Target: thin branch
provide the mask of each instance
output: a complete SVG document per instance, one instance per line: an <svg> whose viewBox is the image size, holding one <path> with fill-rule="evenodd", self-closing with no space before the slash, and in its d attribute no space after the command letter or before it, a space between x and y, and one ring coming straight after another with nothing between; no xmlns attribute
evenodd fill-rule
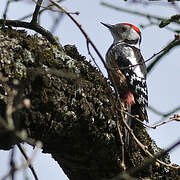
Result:
<svg viewBox="0 0 180 180"><path fill-rule="evenodd" d="M153 127L142 122L143 121L139 119L138 116L139 115L133 115L128 112L124 110L122 110L123 113L128 115L130 117L134 119L143 125L148 128L151 128L156 129L154 128Z"/></svg>
<svg viewBox="0 0 180 180"><path fill-rule="evenodd" d="M10 167L11 167L8 173L3 177L2 178L1 180L5 180L10 176L11 176L11 180L14 180L14 175L17 170L16 166L15 165L14 159L15 147L13 147L11 151L10 163Z"/></svg>
<svg viewBox="0 0 180 180"><path fill-rule="evenodd" d="M132 177L135 173L136 174L140 172L147 167L157 161L157 159L161 158L162 157L171 151L175 148L180 145L180 139L178 139L176 143L173 144L168 148L164 151L157 154L153 157L146 160L141 166L134 168L129 169L127 172L122 173L111 179L112 180L119 180L126 179L124 180L128 179L127 180L131 179L131 175ZM178 170L180 167L180 166L173 166L176 167ZM130 177L130 178L126 178L126 177Z"/></svg>
<svg viewBox="0 0 180 180"><path fill-rule="evenodd" d="M173 22L178 23L180 22L180 14L175 14L177 15L172 16L168 19L162 20L160 24L159 25L160 28L162 28L170 24L171 23L175 23Z"/></svg>
<svg viewBox="0 0 180 180"><path fill-rule="evenodd" d="M118 68L108 67L108 69L113 70L122 70L127 69L138 66L138 65L142 65L142 64L146 63L151 60L155 57L158 56L158 57L161 56L162 53L165 52L166 52L165 55L170 49L171 48L175 47L175 46L180 44L180 40L176 38L178 36L175 36L175 39L168 44L168 45L158 52L153 54L151 57L141 63L138 63L134 65L131 65L123 67ZM154 62L153 60L152 64ZM150 63L149 67L151 65Z"/></svg>
<svg viewBox="0 0 180 180"><path fill-rule="evenodd" d="M103 74L100 68L96 62L94 57L92 55L90 51L89 45L89 41L87 40L86 42L88 53L92 59L94 63L98 69L101 73L102 74Z"/></svg>
<svg viewBox="0 0 180 180"><path fill-rule="evenodd" d="M148 125L142 122L142 120L141 120L136 116L138 115L133 115L123 110L122 109L123 113L124 113L131 117L137 121L142 124L146 127L148 128L155 129L160 126L168 123L174 121L180 121L179 118L180 120L180 115L178 114L174 114L174 117L171 117L167 120L162 121L153 125Z"/></svg>
<svg viewBox="0 0 180 180"><path fill-rule="evenodd" d="M151 26L157 26L155 27L159 26L159 23L155 22L154 22L150 20L150 23L146 24L141 24L140 27L144 29ZM166 26L165 29L172 32L177 33L179 33L180 31L179 29L176 29L169 27Z"/></svg>
<svg viewBox="0 0 180 180"><path fill-rule="evenodd" d="M51 9L52 5L51 4L46 7L40 6L44 8L40 10L39 11L39 15L45 11L46 10L48 10L55 11ZM21 21L31 17L34 15L31 13L25 16L20 18L19 20L21 20ZM57 2L59 2L58 0Z"/></svg>
<svg viewBox="0 0 180 180"><path fill-rule="evenodd" d="M30 162L30 160L23 149L21 145L22 144L17 143L17 145L19 149L23 155L27 162ZM32 172L33 175L35 180L38 180L38 177L32 165L30 164L32 163L28 163L29 165L28 166Z"/></svg>
<svg viewBox="0 0 180 180"><path fill-rule="evenodd" d="M174 121L180 121L180 115L179 114L175 114L174 117L170 117L169 119L156 124L150 127L154 129L160 126L168 123Z"/></svg>
<svg viewBox="0 0 180 180"><path fill-rule="evenodd" d="M41 8L44 8L40 10L39 11L39 16L41 14L46 10L52 11L55 12L59 12L59 10L52 9L52 7L55 5L50 4L46 6L42 6L41 4ZM26 19L32 17L32 13L31 13L27 15L23 17L22 17L19 19L17 20L21 20L21 21ZM71 14L79 15L80 14L77 10L77 12L68 12ZM64 0L57 0L59 1L55 1L57 2L61 2Z"/></svg>
<svg viewBox="0 0 180 180"><path fill-rule="evenodd" d="M38 142L37 142L35 146L35 148L31 156L31 158L27 158L29 159L24 163L23 163L18 167L14 167L14 172L20 170L27 168L31 163L35 157L35 156L39 147L40 149L42 146L42 144ZM8 170L10 171L0 180L5 180L11 175L12 171L12 169ZM37 145L37 149L36 147Z"/></svg>
<svg viewBox="0 0 180 180"><path fill-rule="evenodd" d="M95 45L91 40L88 35L82 27L72 15L68 12L61 6L56 2L52 0L48 0L59 9L60 9L60 11L66 14L76 25L80 30L86 39L93 48L95 52L96 52L100 59L106 69L108 69L105 62L103 57L100 53Z"/></svg>
<svg viewBox="0 0 180 180"><path fill-rule="evenodd" d="M132 130L124 119L122 119L125 126L134 140L135 140L137 144L144 152L146 154L152 158L154 158L154 156L149 152L147 147L142 144L137 138L133 132L133 130ZM176 169L179 169L180 167L180 166L175 166L171 164L168 164L156 158L155 157L155 161L156 161L161 164L168 167Z"/></svg>
<svg viewBox="0 0 180 180"><path fill-rule="evenodd" d="M6 4L5 9L3 15L4 20L6 20L8 8L9 8L9 3L10 5L11 0L8 0Z"/></svg>
<svg viewBox="0 0 180 180"><path fill-rule="evenodd" d="M158 160L159 159L161 158L168 153L178 146L180 145L180 139L178 139L177 142L173 143L170 147L165 150L161 152L156 154L155 156L151 158L146 160L142 165L137 168L134 168L129 171L130 175L136 174L137 173L141 171L143 171L141 170L147 167L151 164L152 164ZM175 166L171 164L170 163L168 167L173 167L175 169L180 169L180 166ZM166 164L162 164L166 166L169 164L164 163ZM160 162L162 161L157 161L159 162Z"/></svg>
<svg viewBox="0 0 180 180"><path fill-rule="evenodd" d="M14 180L15 178L15 170L16 170L15 166L14 157L15 151L15 147L13 147L11 151L10 165L11 169L10 172L11 170L11 180Z"/></svg>
<svg viewBox="0 0 180 180"><path fill-rule="evenodd" d="M171 111L168 112L163 115L163 117L165 117L169 116L174 113L180 110L180 107L176 107L178 108L175 108Z"/></svg>
<svg viewBox="0 0 180 180"><path fill-rule="evenodd" d="M59 47L59 43L53 36L50 32L39 25L37 24L32 24L27 22L15 20L8 20L4 21L4 19L0 19L0 24L6 23L4 24L6 25L16 27L21 27L33 30L36 32L40 33L42 36L46 37L49 42L55 45L58 45Z"/></svg>
<svg viewBox="0 0 180 180"><path fill-rule="evenodd" d="M164 57L168 52L169 54L169 51L173 49L175 47L180 45L180 40L179 40L175 38L175 40L171 41L163 50L159 51L163 53L160 54L160 53L153 55L153 57L156 56L158 57L156 57L156 58L147 68L148 73L150 73L150 72L153 68L160 60L160 58L161 60L163 56ZM150 58L147 60L146 61L146 62L150 60L149 59L152 59L152 57ZM158 56L157 55L160 55Z"/></svg>
<svg viewBox="0 0 180 180"><path fill-rule="evenodd" d="M5 25L17 27L21 27L33 30L39 33L43 36L47 38L47 40L51 43L59 46L59 43L58 42L49 31L45 29L39 25L37 23L37 19L40 9L41 5L43 1L44 0L38 0L37 4L36 2L36 7L34 12L33 15L32 19L30 23L16 20L8 20L0 19L0 24Z"/></svg>
<svg viewBox="0 0 180 180"><path fill-rule="evenodd" d="M114 10L120 11L131 14L136 15L147 18L155 19L159 21L165 20L166 19L165 17L157 16L151 14L147 14L137 11L135 11L119 7L113 5L103 2L101 2L101 5L105 6L109 8L116 9ZM175 22L173 23L180 24L180 22Z"/></svg>
<svg viewBox="0 0 180 180"><path fill-rule="evenodd" d="M164 113L151 106L148 106L149 110L150 110L156 114L160 116L164 116L162 117L165 118L171 115L172 114L173 114L178 111L180 110L180 106L179 106L168 112Z"/></svg>
<svg viewBox="0 0 180 180"><path fill-rule="evenodd" d="M35 11L34 9L33 16L31 22L32 24L36 24L37 22L38 17L41 5L43 1L44 0L38 0L38 2L36 4Z"/></svg>
<svg viewBox="0 0 180 180"><path fill-rule="evenodd" d="M4 130L8 132L10 133L8 134L12 134L12 136L16 138L17 142L18 140L26 142L31 145L35 145L37 143L34 139L27 137L27 134L25 130L19 131L9 128L9 126L7 126L7 124L5 120L0 116L0 122L1 128L2 126Z"/></svg>
<svg viewBox="0 0 180 180"><path fill-rule="evenodd" d="M64 16L64 15L65 14L61 13L57 16L59 17L54 18L53 24L51 28L50 32L53 33L55 32L58 26L62 20Z"/></svg>
<svg viewBox="0 0 180 180"><path fill-rule="evenodd" d="M164 113L149 105L148 108L149 110L156 114L160 116L163 116L164 114Z"/></svg>
<svg viewBox="0 0 180 180"><path fill-rule="evenodd" d="M157 124L151 126L150 128L156 129L156 128L160 126L168 123L174 121L170 118L167 120L165 120L159 123L155 123Z"/></svg>
<svg viewBox="0 0 180 180"><path fill-rule="evenodd" d="M170 49L176 47L174 46L180 45L180 40L177 39L175 35L175 39L168 44L168 45L158 52L153 54L151 57L144 61L144 62L133 65L131 65L124 67L119 68L117 69L121 69L121 70L130 68L135 67L139 65L141 65L145 63L146 63L151 60L155 57L158 56L156 59L161 56L161 55L163 56L168 53ZM151 64L155 63L154 64L154 65L158 62L154 63L155 60L148 66L147 71L149 72L150 70L148 68L150 68ZM110 68L114 70L118 68ZM159 60L161 58L157 59Z"/></svg>

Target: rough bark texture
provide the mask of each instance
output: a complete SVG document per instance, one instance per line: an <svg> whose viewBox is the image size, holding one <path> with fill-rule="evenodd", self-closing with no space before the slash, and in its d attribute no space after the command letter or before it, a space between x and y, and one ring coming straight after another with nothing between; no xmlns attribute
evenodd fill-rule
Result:
<svg viewBox="0 0 180 180"><path fill-rule="evenodd" d="M14 101L14 107L25 98L31 99L31 105L30 109L23 108L13 114L17 130L25 129L30 137L43 142L43 152L50 153L62 168L70 180L97 180L114 177L123 170L120 166L121 152L121 145L116 125L117 118L121 119L120 115L118 115L116 107L114 103L115 97L109 83L91 63L78 53L76 47L68 45L63 48L58 48L52 45L42 38L35 36L29 36L23 31L19 31L8 29L0 30L0 70L4 77L8 77L7 83L9 87L17 89L18 93ZM135 175L139 179L147 177L153 179L179 179L178 171L162 166L157 166L154 164ZM125 161L127 168L140 166L147 157L132 139L130 139L130 146L125 153ZM148 147L151 153L155 153L161 151L151 139L142 125L135 121L133 127L134 132L140 141ZM5 131L0 124L0 149L9 149L17 142L10 132ZM4 83L0 83L0 115L5 119L5 113L7 102L6 88L4 87ZM20 81L19 85L13 85L14 78ZM166 162L170 162L168 155L161 160ZM123 126L121 129L124 132Z"/></svg>

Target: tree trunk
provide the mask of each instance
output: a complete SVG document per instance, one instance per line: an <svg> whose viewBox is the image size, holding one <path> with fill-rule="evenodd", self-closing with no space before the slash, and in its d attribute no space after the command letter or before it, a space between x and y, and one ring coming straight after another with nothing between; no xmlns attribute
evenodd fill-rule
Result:
<svg viewBox="0 0 180 180"><path fill-rule="evenodd" d="M0 113L2 118L6 119L6 108L8 101L8 96L6 92L7 86L18 91L13 103L15 108L25 98L29 98L31 102L30 109L24 108L20 109L13 113L13 117L17 131L25 129L31 138L42 141L43 145L43 152L51 154L61 167L70 180L96 180L112 178L122 172L121 161L121 143L119 134L117 128L117 122L119 118L121 131L124 133L121 114L118 113L118 107L115 103L116 99L110 84L106 78L82 56L78 52L75 46L68 45L63 48L55 46L47 42L46 40L35 35L31 36L26 34L26 32L9 29L0 30L0 70L3 76L8 78L7 82L0 81ZM140 179L147 177L154 179L163 178L175 179L180 178L177 171L156 163L152 163L148 168L141 169L143 170L133 176ZM125 151L125 163L127 168L141 166L147 156L131 137L130 138L130 145ZM149 151L153 154L161 151L151 139L147 133L146 129L139 123L135 121L133 125L133 131L138 139L147 146ZM0 123L0 149L10 149L18 141L10 132L4 130ZM168 154L161 159L166 162L170 162ZM14 83L14 79L19 80L19 84Z"/></svg>

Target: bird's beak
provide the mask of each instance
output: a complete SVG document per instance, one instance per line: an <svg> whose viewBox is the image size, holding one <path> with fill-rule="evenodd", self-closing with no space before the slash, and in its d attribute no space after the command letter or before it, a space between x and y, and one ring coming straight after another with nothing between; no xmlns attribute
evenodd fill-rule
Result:
<svg viewBox="0 0 180 180"><path fill-rule="evenodd" d="M109 29L112 29L113 27L113 25L102 23L104 22L99 22Z"/></svg>

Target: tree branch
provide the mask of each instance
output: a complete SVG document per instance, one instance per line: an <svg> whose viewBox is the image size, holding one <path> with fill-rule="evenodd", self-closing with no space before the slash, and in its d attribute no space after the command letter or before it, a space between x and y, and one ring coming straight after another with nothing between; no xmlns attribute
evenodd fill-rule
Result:
<svg viewBox="0 0 180 180"><path fill-rule="evenodd" d="M23 149L21 145L21 144L18 143L17 145L20 151L21 152L28 163L29 165L28 166L30 169L33 175L35 180L38 180L38 177L31 163L30 162L29 164L30 160Z"/></svg>
<svg viewBox="0 0 180 180"><path fill-rule="evenodd" d="M175 48L175 47L180 45L180 40L175 40L177 39L174 40L167 45L163 50L161 54L156 57L155 60L153 60L149 66L147 68L148 73L150 73L155 65L167 54L174 48Z"/></svg>
<svg viewBox="0 0 180 180"><path fill-rule="evenodd" d="M58 45L59 47L59 43L53 36L50 32L39 25L38 24L34 24L26 22L15 20L8 20L4 21L4 19L0 19L0 24L4 24L10 26L17 27L21 27L33 30L39 33L43 36L46 37L49 42L55 45Z"/></svg>
<svg viewBox="0 0 180 180"><path fill-rule="evenodd" d="M135 11L119 7L109 4L110 3L101 2L101 5L105 6L109 8L111 8L115 10L120 11L131 14L143 17L150 19L157 19L155 20L162 21L167 19L165 17L157 16L150 14L143 13L138 11ZM180 22L176 21L175 21L172 23L180 24Z"/></svg>

